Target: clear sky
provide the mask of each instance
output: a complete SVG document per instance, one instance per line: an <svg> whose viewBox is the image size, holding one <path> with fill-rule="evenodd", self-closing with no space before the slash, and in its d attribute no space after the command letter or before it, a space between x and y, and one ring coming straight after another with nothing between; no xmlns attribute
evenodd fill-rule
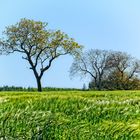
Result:
<svg viewBox="0 0 140 140"><path fill-rule="evenodd" d="M87 50L91 48L95 49L104 49L124 51L129 53L134 56L140 59L140 0L68 0L5 0L0 0L0 38L2 32L6 26L14 24L22 18L26 18L48 22L50 29L59 29L65 32L71 37L75 38L78 43L85 46L84 50ZM32 71L28 69L29 67L28 63L22 59L20 55L12 55L10 56L0 56L0 86L6 85L25 86L25 87L32 86L36 87L36 82ZM44 76L42 82L43 86L60 87L68 87L81 88L86 81L77 77L71 80L69 77L69 69L73 59L69 56L65 56L58 59Z"/></svg>

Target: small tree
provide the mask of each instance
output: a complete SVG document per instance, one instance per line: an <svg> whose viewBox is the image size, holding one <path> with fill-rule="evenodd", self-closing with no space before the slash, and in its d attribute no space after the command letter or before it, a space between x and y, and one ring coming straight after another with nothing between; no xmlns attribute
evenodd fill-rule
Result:
<svg viewBox="0 0 140 140"><path fill-rule="evenodd" d="M83 91L87 90L86 85L84 82L82 89Z"/></svg>
<svg viewBox="0 0 140 140"><path fill-rule="evenodd" d="M26 19L21 19L21 21L14 25L7 27L5 31L4 30L5 39L1 39L0 41L0 45L2 46L1 50L3 54L8 54L16 52L18 52L22 54L22 58L26 60L29 63L34 74L37 82L38 91L40 92L42 91L41 80L42 77L45 71L47 71L51 66L53 61L60 56L68 54L75 55L77 55L81 49L81 46L71 38L69 38L67 34L64 33L59 30L55 31L48 30L47 27L47 23L43 23L43 22Z"/></svg>

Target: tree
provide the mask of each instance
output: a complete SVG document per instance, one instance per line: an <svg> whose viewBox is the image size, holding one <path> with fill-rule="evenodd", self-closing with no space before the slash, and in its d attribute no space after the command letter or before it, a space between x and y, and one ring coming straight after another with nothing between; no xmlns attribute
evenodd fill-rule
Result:
<svg viewBox="0 0 140 140"><path fill-rule="evenodd" d="M101 90L102 86L102 81L104 77L108 74L108 70L113 67L113 65L112 60L111 62L112 57L110 57L110 51L102 50L95 49L95 50L92 49L82 54L81 57L76 58L73 63L70 69L70 75L73 76L77 74L81 75L79 76L84 76L89 75L92 79L94 82L95 88L99 90Z"/></svg>
<svg viewBox="0 0 140 140"><path fill-rule="evenodd" d="M140 85L140 81L138 75L140 72L140 61L128 54L123 52L112 52L110 56L111 64L112 62L113 66L110 70L107 76L103 79L102 86L105 89L119 89L117 90L125 89L123 90L130 89L138 89ZM92 80L89 86L92 87L93 83L94 84Z"/></svg>
<svg viewBox="0 0 140 140"><path fill-rule="evenodd" d="M4 30L5 39L1 39L0 41L1 49L2 54L8 54L16 52L18 52L22 54L22 58L26 60L30 64L30 68L33 72L35 76L37 83L38 91L40 92L42 91L41 80L42 77L45 71L47 71L51 66L53 61L60 56L68 54L74 55L78 55L81 49L81 46L66 34L60 31L61 30L53 31L47 29L47 23L26 19L21 19L21 21L14 25L7 27L5 31Z"/></svg>
<svg viewBox="0 0 140 140"><path fill-rule="evenodd" d="M84 82L82 89L84 92L87 88L86 87L86 84Z"/></svg>
<svg viewBox="0 0 140 140"><path fill-rule="evenodd" d="M124 52L115 52L113 53L112 54L112 60L115 66L113 70L108 79L110 79L113 85L113 80L116 83L117 89L130 89L130 87L134 89L136 88L133 86L132 85L136 85L132 83L136 83L136 81L140 81L138 79L138 75L140 72L140 61L128 54ZM130 84L131 82L131 85Z"/></svg>

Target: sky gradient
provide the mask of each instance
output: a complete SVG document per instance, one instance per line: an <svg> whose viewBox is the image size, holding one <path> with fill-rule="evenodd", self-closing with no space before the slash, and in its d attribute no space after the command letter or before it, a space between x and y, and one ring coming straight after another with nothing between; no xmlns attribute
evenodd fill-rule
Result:
<svg viewBox="0 0 140 140"><path fill-rule="evenodd" d="M48 22L48 28L53 29L59 29L66 33L71 37L75 38L75 39L79 44L84 45L84 50L87 50L91 48L96 49L102 49L111 50L124 51L140 59L140 1L138 0L99 0L72 0L68 1L64 0L6 0L0 0L0 37L2 37L2 33L6 26L14 24L22 18L27 18L35 20L39 20L44 22ZM29 67L28 63L24 60L22 60L21 56L13 54L9 56L0 56L0 86L7 85L12 86L10 85L29 87L27 86L36 87L36 82L33 74ZM68 87L81 88L89 79L81 79L77 77L71 80L69 76L69 69L72 63L72 56L63 56L54 62L51 68L47 71L42 80L43 86L56 87Z"/></svg>

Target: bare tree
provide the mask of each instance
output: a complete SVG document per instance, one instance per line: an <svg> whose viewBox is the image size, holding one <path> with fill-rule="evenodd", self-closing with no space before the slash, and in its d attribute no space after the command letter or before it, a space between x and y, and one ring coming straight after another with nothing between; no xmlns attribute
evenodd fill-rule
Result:
<svg viewBox="0 0 140 140"><path fill-rule="evenodd" d="M79 74L77 75L84 76L88 75L94 80L95 86L98 90L101 90L102 82L104 75L105 77L107 73L108 75L108 70L113 67L113 64L111 60L109 59L111 59L110 55L110 51L102 50L95 49L95 50L92 49L88 51L81 55L81 57L75 59L70 69L70 75L73 76Z"/></svg>
<svg viewBox="0 0 140 140"><path fill-rule="evenodd" d="M123 73L130 67L131 63L130 61L132 60L132 57L126 53L122 52L119 52L115 51L117 52L112 52L111 55L112 59L111 57L112 63L116 66L114 67L116 71L117 68L117 72L118 70L121 74L122 78L123 78Z"/></svg>
<svg viewBox="0 0 140 140"><path fill-rule="evenodd" d="M2 54L8 54L12 53L17 52L22 54L22 58L26 60L31 65L30 69L34 71L33 72L37 81L38 91L42 91L41 80L42 77L45 71L47 71L51 66L53 61L60 56L68 54L74 55L78 54L81 49L81 46L71 38L68 37L68 35L60 31L61 30L53 31L47 29L47 23L43 23L43 22L26 19L22 19L21 21L14 25L7 27L5 31L4 30L5 39L1 39L0 42L1 50Z"/></svg>
<svg viewBox="0 0 140 140"><path fill-rule="evenodd" d="M113 80L115 83L117 88L120 89L129 89L129 87L127 86L130 81L131 81L132 84L132 81L137 79L137 82L138 80L138 76L140 72L140 61L128 54L124 52L112 52L111 57L112 63L114 63L114 68L113 66L112 72L108 78L112 83L113 86ZM130 84L129 85L130 87Z"/></svg>
<svg viewBox="0 0 140 140"><path fill-rule="evenodd" d="M110 57L110 63L112 63L113 67L109 70L107 75L103 82L103 88L108 89L134 89L138 87L138 81L139 83L138 75L140 72L140 61L128 54L124 52L112 51L111 50ZM90 86L92 86L92 82L91 81Z"/></svg>

